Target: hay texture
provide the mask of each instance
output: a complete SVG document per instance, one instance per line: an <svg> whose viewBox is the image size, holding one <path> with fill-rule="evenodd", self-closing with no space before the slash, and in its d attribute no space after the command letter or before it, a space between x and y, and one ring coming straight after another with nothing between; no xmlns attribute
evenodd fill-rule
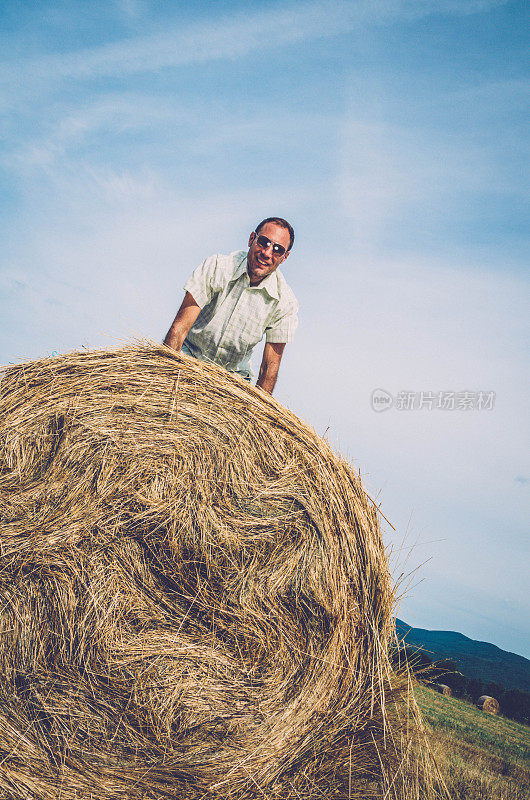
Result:
<svg viewBox="0 0 530 800"><path fill-rule="evenodd" d="M482 696L478 698L476 703L477 707L485 712L496 715L499 713L500 709L499 703L496 698L489 696Z"/></svg>
<svg viewBox="0 0 530 800"><path fill-rule="evenodd" d="M141 798L292 798L412 796L405 766L410 742L401 708L403 693L389 667L393 595L376 513L356 474L307 426L270 397L224 371L147 343L112 351L77 353L7 368L0 384L1 635L0 640L0 798L18 800Z"/></svg>
<svg viewBox="0 0 530 800"><path fill-rule="evenodd" d="M452 692L451 688L447 685L443 684L435 684L437 683L433 684L433 688L439 693L445 696L452 696Z"/></svg>

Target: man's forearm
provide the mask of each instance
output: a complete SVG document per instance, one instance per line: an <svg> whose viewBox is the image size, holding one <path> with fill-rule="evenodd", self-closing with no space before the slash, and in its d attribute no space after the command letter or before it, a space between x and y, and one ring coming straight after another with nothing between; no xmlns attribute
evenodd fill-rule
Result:
<svg viewBox="0 0 530 800"><path fill-rule="evenodd" d="M200 312L200 308L190 293L186 292L184 299L164 340L164 344L178 352L181 350L184 341Z"/></svg>
<svg viewBox="0 0 530 800"><path fill-rule="evenodd" d="M181 330L179 326L173 323L167 333L163 343L167 346L178 352L181 350L186 334Z"/></svg>
<svg viewBox="0 0 530 800"><path fill-rule="evenodd" d="M279 370L274 366L268 367L261 367L256 385L268 393L272 395L276 382Z"/></svg>
<svg viewBox="0 0 530 800"><path fill-rule="evenodd" d="M271 395L273 391L276 383L283 352L285 347L285 343L274 343L266 342L258 378L256 385Z"/></svg>

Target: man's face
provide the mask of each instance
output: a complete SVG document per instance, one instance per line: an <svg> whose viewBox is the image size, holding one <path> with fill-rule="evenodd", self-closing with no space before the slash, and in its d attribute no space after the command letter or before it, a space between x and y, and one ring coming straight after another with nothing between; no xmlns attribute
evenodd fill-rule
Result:
<svg viewBox="0 0 530 800"><path fill-rule="evenodd" d="M288 249L290 242L289 230L274 223L266 223L260 230L258 234L251 232L249 239L249 249L247 257L247 269L249 276L251 285L255 285L259 283L276 269L288 257L289 253ZM272 242L283 246L286 251L283 255L274 255L272 243L266 249L258 244L258 236L263 236Z"/></svg>

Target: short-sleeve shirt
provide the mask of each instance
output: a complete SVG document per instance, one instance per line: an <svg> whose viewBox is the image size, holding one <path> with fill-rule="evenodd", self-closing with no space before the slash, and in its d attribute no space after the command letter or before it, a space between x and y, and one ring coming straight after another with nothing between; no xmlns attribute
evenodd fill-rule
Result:
<svg viewBox="0 0 530 800"><path fill-rule="evenodd" d="M197 267L183 288L191 294L201 310L183 345L183 351L203 361L212 361L247 378L253 377L250 362L252 351L265 335L267 343L287 343L292 341L297 325L298 304L293 292L278 268L255 286L251 286L247 268L247 251L237 251L228 255L217 254L209 257Z"/></svg>

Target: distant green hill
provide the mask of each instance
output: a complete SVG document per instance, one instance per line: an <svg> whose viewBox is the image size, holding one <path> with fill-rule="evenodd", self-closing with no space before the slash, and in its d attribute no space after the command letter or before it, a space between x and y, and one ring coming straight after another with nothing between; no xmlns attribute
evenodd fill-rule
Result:
<svg viewBox="0 0 530 800"><path fill-rule="evenodd" d="M530 660L516 654L505 651L492 644L474 640L456 632L450 631L427 630L418 628L413 628L396 618L396 628L399 639L404 639L407 645L420 648L433 660L450 658L457 662L458 670L468 678L476 678L484 682L494 682L502 685L508 689L517 689L530 693Z"/></svg>

